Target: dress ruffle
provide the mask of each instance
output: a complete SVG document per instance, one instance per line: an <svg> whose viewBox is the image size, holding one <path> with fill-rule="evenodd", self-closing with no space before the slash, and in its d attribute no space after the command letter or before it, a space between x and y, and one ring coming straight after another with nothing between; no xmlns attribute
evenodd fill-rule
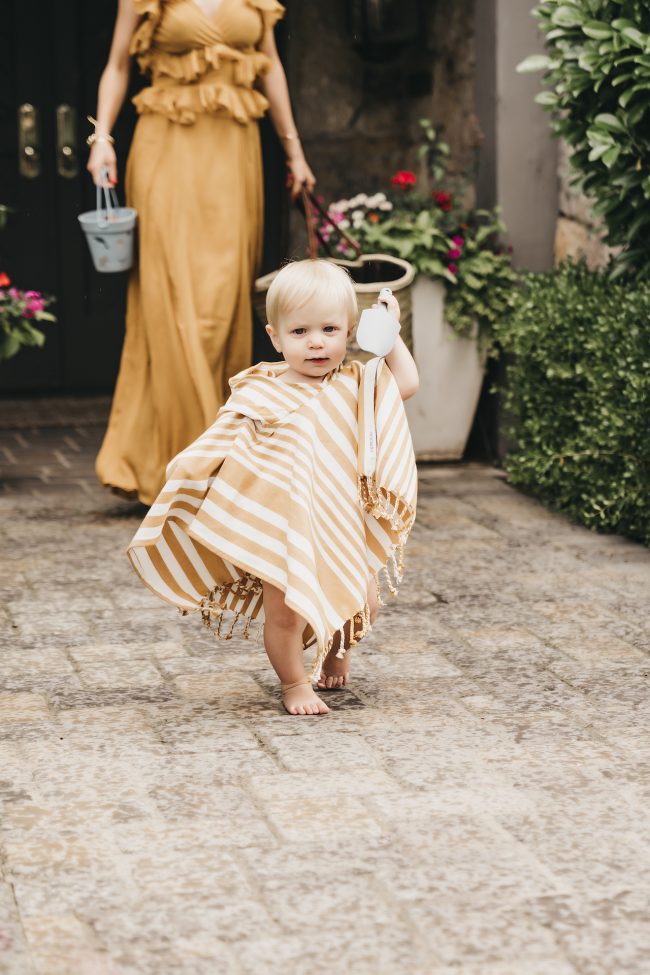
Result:
<svg viewBox="0 0 650 975"><path fill-rule="evenodd" d="M265 29L271 28L284 16L285 10L283 6L276 0L247 0L248 5L255 8L262 14L264 22Z"/></svg>
<svg viewBox="0 0 650 975"><path fill-rule="evenodd" d="M181 54L174 54L161 51L151 52L151 65L154 75L164 75L182 83L194 82L209 71L218 69L225 63L232 67L234 84L251 86L256 79L268 71L271 65L271 59L263 52L253 49L246 51L237 49L222 43L216 43L203 48L196 48Z"/></svg>
<svg viewBox="0 0 650 975"><path fill-rule="evenodd" d="M132 0L136 10L143 18L134 34L130 49L142 71L150 74L153 84L136 95L133 101L139 113L159 113L180 124L192 124L200 113L224 113L242 123L261 118L270 106L267 100L253 85L271 68L271 59L253 46L238 49L220 41L176 54L155 47L154 36L162 18L164 0ZM284 14L284 7L275 0L245 0L247 5L257 10L263 18L265 30L272 27Z"/></svg>
<svg viewBox="0 0 650 975"><path fill-rule="evenodd" d="M133 0L136 12L144 18L135 31L131 41L130 53L136 57L140 68L143 72L147 70L151 60L150 51L153 36L159 24L162 15L161 0Z"/></svg>
<svg viewBox="0 0 650 975"><path fill-rule="evenodd" d="M239 87L216 81L211 83L162 87L151 87L144 89L136 95L133 101L139 113L157 113L165 116L174 122L187 125L194 123L198 115L208 113L225 114L244 124L253 119L262 118L269 106L268 101L262 93L252 88Z"/></svg>

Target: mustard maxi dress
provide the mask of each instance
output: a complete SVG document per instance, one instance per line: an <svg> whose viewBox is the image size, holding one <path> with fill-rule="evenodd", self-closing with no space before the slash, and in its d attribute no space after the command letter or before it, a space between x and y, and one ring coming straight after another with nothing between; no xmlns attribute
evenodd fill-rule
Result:
<svg viewBox="0 0 650 975"><path fill-rule="evenodd" d="M250 290L261 258L263 187L258 121L269 105L254 85L271 64L258 47L266 31L284 14L277 0L223 0L212 17L191 0L134 0L135 7L144 17L133 38L132 48L141 68L150 74L151 84L134 98L139 115L126 169L126 201L138 210L138 258L129 283L125 340L110 418L96 465L98 477L106 485L134 494L144 503L151 504L163 486L166 463L210 425L229 394L228 379L250 365L252 350Z"/></svg>

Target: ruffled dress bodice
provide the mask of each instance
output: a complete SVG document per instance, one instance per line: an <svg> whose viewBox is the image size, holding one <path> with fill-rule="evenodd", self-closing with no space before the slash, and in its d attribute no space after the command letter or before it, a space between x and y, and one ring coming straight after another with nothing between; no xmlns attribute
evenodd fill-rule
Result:
<svg viewBox="0 0 650 975"><path fill-rule="evenodd" d="M180 124L192 124L200 113L216 113L228 116L241 123L260 118L268 109L268 101L256 87L256 81L270 68L271 60L258 49L266 31L282 17L285 9L275 0L222 0L212 17L204 12L194 0L134 0L136 10L144 16L133 37L131 48L142 70L151 76L151 85L135 95L134 103L139 113L159 113Z"/></svg>

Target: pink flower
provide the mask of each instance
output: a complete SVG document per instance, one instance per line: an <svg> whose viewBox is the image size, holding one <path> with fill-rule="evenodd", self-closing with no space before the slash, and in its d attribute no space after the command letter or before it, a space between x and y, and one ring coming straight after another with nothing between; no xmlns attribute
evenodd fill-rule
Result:
<svg viewBox="0 0 650 975"><path fill-rule="evenodd" d="M448 257L453 260L460 258L461 254L461 253L460 249L456 248L452 248L448 253Z"/></svg>
<svg viewBox="0 0 650 975"><path fill-rule="evenodd" d="M45 307L45 300L39 295L38 297L34 297L28 302L28 306L29 311L35 315L43 311Z"/></svg>
<svg viewBox="0 0 650 975"><path fill-rule="evenodd" d="M457 235L451 238L453 242L457 248L461 248L464 242L464 238L461 235Z"/></svg>
<svg viewBox="0 0 650 975"><path fill-rule="evenodd" d="M448 264L448 269L451 273L455 275L457 270L457 265L453 262Z"/></svg>
<svg viewBox="0 0 650 975"><path fill-rule="evenodd" d="M10 287L7 292L12 299L17 299L20 297L20 293L18 289L14 287Z"/></svg>

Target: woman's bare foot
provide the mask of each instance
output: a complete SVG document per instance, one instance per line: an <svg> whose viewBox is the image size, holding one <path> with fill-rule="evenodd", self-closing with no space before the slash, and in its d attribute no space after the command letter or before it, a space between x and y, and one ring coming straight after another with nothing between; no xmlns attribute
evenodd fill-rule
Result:
<svg viewBox="0 0 650 975"><path fill-rule="evenodd" d="M330 709L316 694L308 680L304 680L295 683L281 684L282 694L282 701L286 711L292 715L315 715L329 713Z"/></svg>
<svg viewBox="0 0 650 975"><path fill-rule="evenodd" d="M350 667L349 654L350 656L350 648L347 649L343 658L337 657L338 645L337 648L332 648L327 655L323 663L320 676L317 682L318 688L324 690L334 690L341 689L346 686L349 677Z"/></svg>

